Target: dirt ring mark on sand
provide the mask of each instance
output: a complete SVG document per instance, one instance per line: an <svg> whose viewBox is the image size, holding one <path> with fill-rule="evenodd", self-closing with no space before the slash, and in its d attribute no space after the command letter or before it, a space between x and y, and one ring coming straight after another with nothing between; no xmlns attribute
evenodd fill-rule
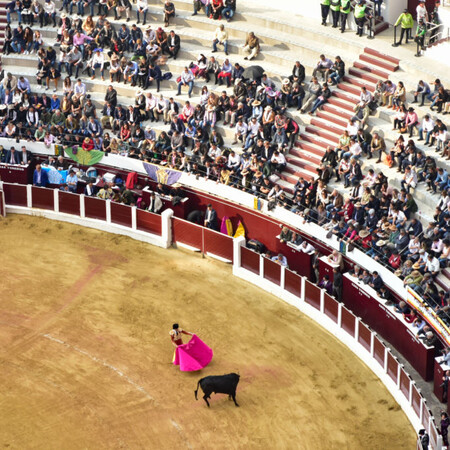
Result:
<svg viewBox="0 0 450 450"><path fill-rule="evenodd" d="M64 341L54 337L49 334L42 334L43 337L49 340L62 345L83 355L95 362L102 365L107 368L111 370L125 380L125 381L143 394L150 400L155 401L155 400L143 387L139 385L131 379L128 375L124 374L121 370L117 368L105 361L83 350Z"/></svg>

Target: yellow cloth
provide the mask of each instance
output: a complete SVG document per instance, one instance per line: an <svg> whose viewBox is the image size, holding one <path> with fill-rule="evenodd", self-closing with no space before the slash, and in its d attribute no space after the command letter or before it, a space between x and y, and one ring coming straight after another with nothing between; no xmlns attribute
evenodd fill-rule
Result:
<svg viewBox="0 0 450 450"><path fill-rule="evenodd" d="M238 226L234 235L234 238L241 237L245 237L245 229L242 223L240 221L238 225Z"/></svg>

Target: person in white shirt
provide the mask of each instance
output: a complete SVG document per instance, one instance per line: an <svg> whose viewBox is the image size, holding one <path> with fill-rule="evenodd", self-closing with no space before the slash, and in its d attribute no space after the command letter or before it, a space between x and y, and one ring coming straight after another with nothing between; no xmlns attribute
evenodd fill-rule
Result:
<svg viewBox="0 0 450 450"><path fill-rule="evenodd" d="M360 98L360 102L363 103L361 106L365 106L369 104L372 101L373 97L370 91L368 91L366 87L362 87L361 89Z"/></svg>
<svg viewBox="0 0 450 450"><path fill-rule="evenodd" d="M425 130L426 134L426 138L424 144L424 145L428 145L429 144L429 140L432 135L434 128L434 121L430 118L429 114L425 115L423 121L422 120L422 125L419 129L419 139L417 140L421 141L424 139L423 137L423 133Z"/></svg>
<svg viewBox="0 0 450 450"><path fill-rule="evenodd" d="M427 22L429 21L428 17L428 13L425 4L425 0L419 0L419 4L416 9L417 17L416 19L418 23L421 20L425 21L423 22Z"/></svg>
<svg viewBox="0 0 450 450"><path fill-rule="evenodd" d="M191 70L187 67L185 67L180 77L180 81L178 83L178 89L177 96L181 95L181 87L184 86L189 86L188 95L190 99L191 95L194 85L194 78L195 78Z"/></svg>
<svg viewBox="0 0 450 450"><path fill-rule="evenodd" d="M239 168L241 164L241 160L240 156L236 154L234 150L231 150L229 155L228 157L228 161L227 165L228 169L232 170L236 172Z"/></svg>
<svg viewBox="0 0 450 450"><path fill-rule="evenodd" d="M344 153L343 155L344 159L347 156L351 158L354 158L359 159L362 153L362 149L359 143L353 139L350 139L349 151Z"/></svg>
<svg viewBox="0 0 450 450"><path fill-rule="evenodd" d="M95 75L96 69L100 69L102 82L103 80L104 82L104 55L102 51L98 50L94 54L88 64L90 65L90 71L92 71L92 73L91 80L95 79Z"/></svg>
<svg viewBox="0 0 450 450"><path fill-rule="evenodd" d="M217 45L219 44L224 46L224 51L227 56L228 54L228 33L225 29L224 25L222 24L217 28L215 32L213 43L213 53L217 52Z"/></svg>
<svg viewBox="0 0 450 450"><path fill-rule="evenodd" d="M430 252L427 257L425 266L426 272L432 273L432 277L433 276L437 275L440 270L440 266L438 258L434 257Z"/></svg>
<svg viewBox="0 0 450 450"><path fill-rule="evenodd" d="M211 146L208 152L208 156L213 160L216 161L217 158L221 156L221 152L220 148L215 145L217 144L211 144Z"/></svg>
<svg viewBox="0 0 450 450"><path fill-rule="evenodd" d="M143 16L143 25L146 25L146 18L148 10L148 5L147 0L138 0L137 3L136 14L137 20L137 24L141 23L140 22L140 14L144 15Z"/></svg>
<svg viewBox="0 0 450 450"><path fill-rule="evenodd" d="M51 19L54 27L56 27L56 8L55 3L51 0L45 0L45 2L43 6L44 12L44 18L46 23L49 23Z"/></svg>
<svg viewBox="0 0 450 450"><path fill-rule="evenodd" d="M284 154L278 151L274 151L270 161L272 166L273 170L277 172L281 172L285 169L286 165L286 160Z"/></svg>
<svg viewBox="0 0 450 450"><path fill-rule="evenodd" d="M408 167L405 168L405 173L402 181L401 182L401 186L408 192L412 191L410 190L416 188L418 180L416 171L412 168L408 166Z"/></svg>
<svg viewBox="0 0 450 450"><path fill-rule="evenodd" d="M358 122L356 120L352 119L350 119L346 128L350 137L352 137L356 136L359 128Z"/></svg>
<svg viewBox="0 0 450 450"><path fill-rule="evenodd" d="M305 240L304 240L300 246L300 250L305 253L310 254L314 253L315 249L314 247Z"/></svg>
<svg viewBox="0 0 450 450"><path fill-rule="evenodd" d="M238 141L245 142L246 136L248 131L248 127L246 123L241 120L243 119L239 119L237 125L236 123L235 132L235 137L233 142L232 145L236 145Z"/></svg>

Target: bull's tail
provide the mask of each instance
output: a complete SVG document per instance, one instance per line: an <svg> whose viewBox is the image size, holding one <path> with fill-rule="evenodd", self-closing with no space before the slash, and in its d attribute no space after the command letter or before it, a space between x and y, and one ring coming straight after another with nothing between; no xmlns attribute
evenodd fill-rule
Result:
<svg viewBox="0 0 450 450"><path fill-rule="evenodd" d="M199 389L200 381L202 380L199 380L197 385L197 389L194 391L195 395L195 399L198 400L197 395Z"/></svg>

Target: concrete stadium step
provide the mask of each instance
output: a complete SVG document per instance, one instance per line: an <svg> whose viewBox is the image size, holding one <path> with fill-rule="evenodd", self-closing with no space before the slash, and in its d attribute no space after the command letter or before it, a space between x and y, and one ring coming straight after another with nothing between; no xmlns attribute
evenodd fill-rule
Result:
<svg viewBox="0 0 450 450"><path fill-rule="evenodd" d="M317 110L316 115L316 117L318 117L329 122L345 128L347 125L348 121L343 118L340 116L334 113L327 112L326 110Z"/></svg>
<svg viewBox="0 0 450 450"><path fill-rule="evenodd" d="M306 175L307 176L313 177L317 177L317 173L314 167L302 167L298 165L293 163L292 161L288 161L285 171L286 172L293 175L297 176L297 177Z"/></svg>
<svg viewBox="0 0 450 450"><path fill-rule="evenodd" d="M347 102L353 106L360 101L360 93L356 94L338 89L333 91L332 96L338 97L340 99Z"/></svg>
<svg viewBox="0 0 450 450"><path fill-rule="evenodd" d="M342 99L332 95L328 100L328 104L333 105L340 108L352 113L353 113L354 109L354 103L350 103Z"/></svg>
<svg viewBox="0 0 450 450"><path fill-rule="evenodd" d="M292 155L292 157L289 153L287 156L286 154L286 159L290 165L295 166L297 170L298 168L302 169L302 170L311 172L313 174L317 174L316 170L319 166L315 164L312 164L304 160Z"/></svg>
<svg viewBox="0 0 450 450"><path fill-rule="evenodd" d="M351 111L351 113L349 110L342 108L335 104L328 102L322 106L322 111L328 112L333 115L340 117L341 119L345 119L347 121L352 117L354 116L353 107Z"/></svg>
<svg viewBox="0 0 450 450"><path fill-rule="evenodd" d="M362 60L360 61L355 61L354 63L354 67L358 69L360 69L373 75L373 76L377 76L385 80L389 78L389 71L387 70L381 70L378 66L370 64L367 62Z"/></svg>
<svg viewBox="0 0 450 450"><path fill-rule="evenodd" d="M304 140L311 143L318 145L319 147L323 147L323 153L318 156L322 156L328 146L332 146L334 148L336 145L337 140L334 135L326 134L328 133L323 133L319 134L320 130L316 127L312 126L306 126L304 132L300 134L301 139L299 140Z"/></svg>
<svg viewBox="0 0 450 450"><path fill-rule="evenodd" d="M355 66L349 68L349 75L358 79L362 79L374 85L381 79L385 79L385 77L381 77L377 75L372 74L369 72L363 69L358 68L355 64Z"/></svg>
<svg viewBox="0 0 450 450"><path fill-rule="evenodd" d="M338 135L314 125L309 125L305 127L305 131L312 134L323 138L333 143L333 145L336 145L339 139Z"/></svg>
<svg viewBox="0 0 450 450"><path fill-rule="evenodd" d="M338 137L341 136L346 127L344 126L340 126L320 117L314 117L311 121L311 125L313 125L322 130L326 132L328 132L338 136Z"/></svg>
<svg viewBox="0 0 450 450"><path fill-rule="evenodd" d="M234 26L234 22L241 22L245 23L247 31L255 31L255 27L259 27L267 30L285 33L292 36L300 35L312 42L316 42L337 41L333 44L338 44L339 48L333 51L332 55L339 54L342 50L352 52L356 49L363 51L364 47L362 42L354 41L352 34L354 33L339 34L338 40L335 32L329 28L318 28L316 20L297 15L293 16L288 10L285 13L275 6L273 10L271 10L265 6L263 7L256 2L251 2L247 1L238 3L236 13L232 20L227 26ZM174 3L177 11L188 11L192 13L193 9L192 0L175 0ZM156 0L156 2L161 8L165 0ZM198 14L202 17L206 17L203 12ZM207 19L216 24L221 22ZM294 16L296 20L292 20Z"/></svg>
<svg viewBox="0 0 450 450"><path fill-rule="evenodd" d="M374 92L376 87L376 83L374 83L365 79L356 76L355 76L348 75L344 76L343 81L359 88L364 87L366 87L368 91L372 92L373 93Z"/></svg>
<svg viewBox="0 0 450 450"><path fill-rule="evenodd" d="M388 60L386 56L377 53L379 52L372 51L368 54L366 51L359 56L360 60L388 71L389 72L394 72L399 69L398 63L394 63Z"/></svg>
<svg viewBox="0 0 450 450"><path fill-rule="evenodd" d="M435 279L436 283L440 288L446 292L448 292L450 289L450 280L444 273L444 271L441 271Z"/></svg>
<svg viewBox="0 0 450 450"><path fill-rule="evenodd" d="M352 82L343 81L345 82L340 82L337 86L341 91L347 92L351 94L359 96L361 93L361 87L351 83Z"/></svg>
<svg viewBox="0 0 450 450"><path fill-rule="evenodd" d="M394 71L399 69L399 66L400 60L390 55L387 55L369 47L365 47L364 50L365 53L372 55L378 58L386 60L396 66L396 68Z"/></svg>
<svg viewBox="0 0 450 450"><path fill-rule="evenodd" d="M295 184L292 183L284 180L280 178L281 179L277 181L277 183L283 190L285 192L289 194L291 197L294 191Z"/></svg>
<svg viewBox="0 0 450 450"><path fill-rule="evenodd" d="M298 159L302 160L312 165L317 166L320 164L321 160L320 156L323 152L323 148L319 147L314 144L307 144L313 149L309 150L299 147L300 143L298 141L296 146L295 146L289 151L288 156L294 156Z"/></svg>

